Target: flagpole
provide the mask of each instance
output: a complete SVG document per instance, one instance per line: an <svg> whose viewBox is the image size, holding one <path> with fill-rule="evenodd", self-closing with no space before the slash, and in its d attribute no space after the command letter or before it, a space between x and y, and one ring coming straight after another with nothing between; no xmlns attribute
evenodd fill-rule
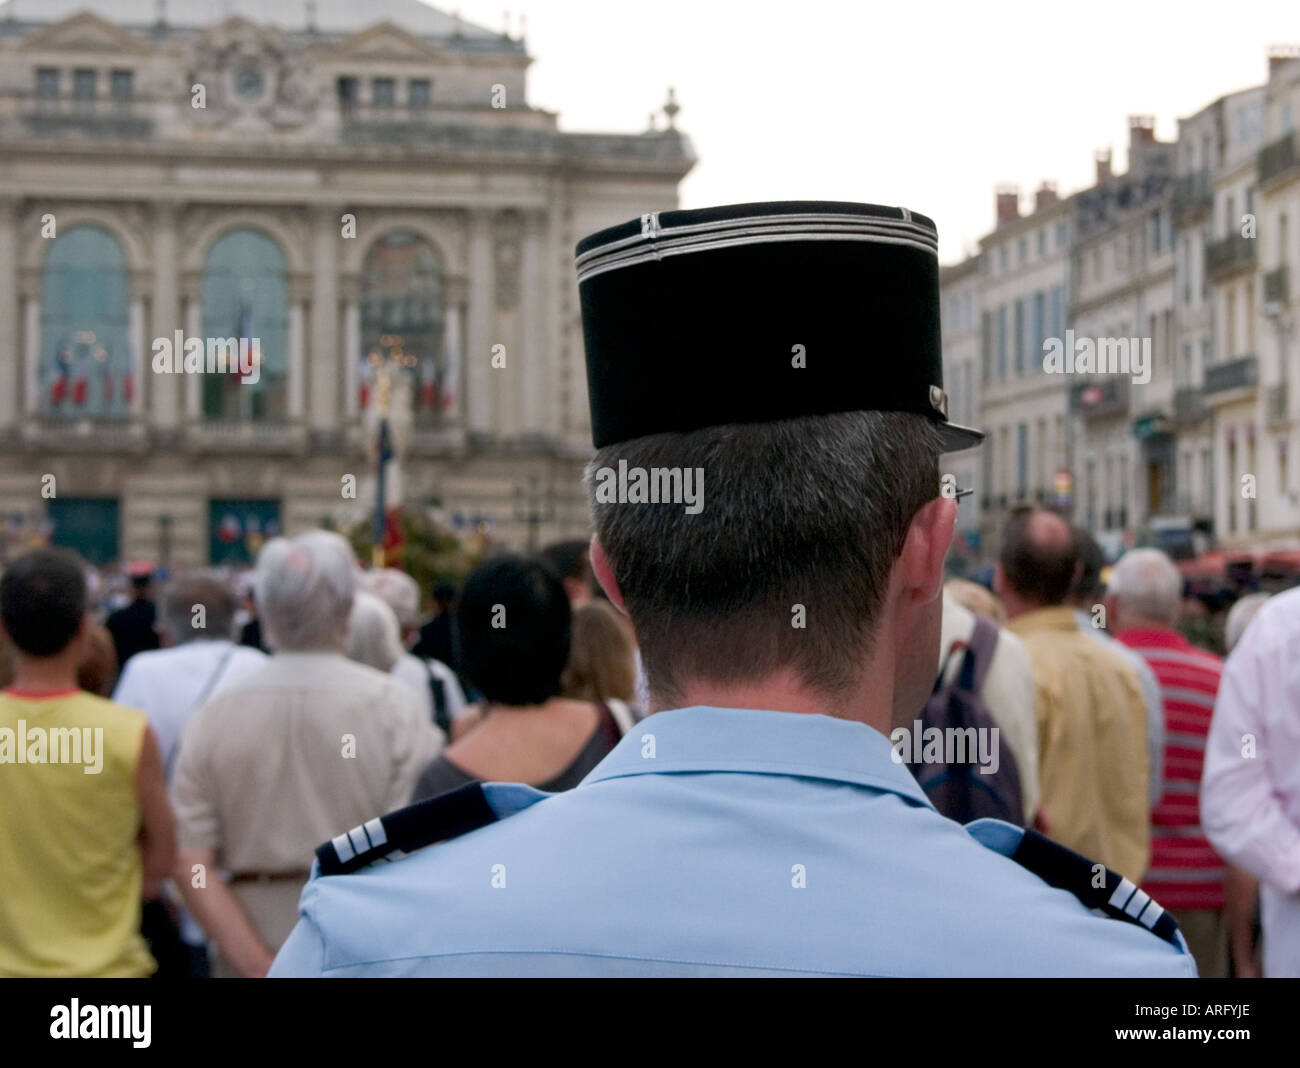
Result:
<svg viewBox="0 0 1300 1068"><path fill-rule="evenodd" d="M387 359L381 359L376 368L376 398L378 421L376 451L377 463L376 501L373 533L372 564L375 569L382 569L385 565L384 537L386 528L385 482L388 447L388 419L391 384Z"/></svg>

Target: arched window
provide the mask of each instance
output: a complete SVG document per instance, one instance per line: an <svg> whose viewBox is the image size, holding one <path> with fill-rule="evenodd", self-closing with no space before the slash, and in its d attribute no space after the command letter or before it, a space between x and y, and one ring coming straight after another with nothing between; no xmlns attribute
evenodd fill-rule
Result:
<svg viewBox="0 0 1300 1068"><path fill-rule="evenodd" d="M362 271L360 339L362 404L369 402L375 360L402 353L405 374L411 376L415 426L432 427L454 402L450 370L444 348L444 310L443 271L436 252L426 241L408 232L394 232L378 240L370 250Z"/></svg>
<svg viewBox="0 0 1300 1068"><path fill-rule="evenodd" d="M250 230L235 230L222 235L208 251L202 283L202 324L205 353L215 356L237 351L241 354L236 371L206 373L203 380L202 413L207 419L246 419L280 421L287 417L288 292L285 259L278 245L262 233Z"/></svg>
<svg viewBox="0 0 1300 1068"><path fill-rule="evenodd" d="M126 418L134 390L140 386L131 378L131 359L128 351L129 289L125 254L116 238L98 226L87 225L70 228L55 239L45 255L42 280L41 359L39 383L42 415L54 418Z"/></svg>

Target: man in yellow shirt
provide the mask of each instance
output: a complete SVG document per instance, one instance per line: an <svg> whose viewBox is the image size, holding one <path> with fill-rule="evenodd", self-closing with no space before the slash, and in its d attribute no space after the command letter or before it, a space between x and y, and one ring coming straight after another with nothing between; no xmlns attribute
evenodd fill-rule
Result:
<svg viewBox="0 0 1300 1068"><path fill-rule="evenodd" d="M1149 862L1147 779L1146 713L1136 672L1125 660L1079 629L1073 610L1064 604L1079 566L1078 544L1066 520L1044 509L1014 514L1006 528L993 586L1006 607L1010 629L1021 638L1032 662L1037 692L1040 804L1043 831L1061 844L1111 868L1138 884Z"/></svg>
<svg viewBox="0 0 1300 1068"><path fill-rule="evenodd" d="M81 561L66 550L42 549L21 556L0 576L0 618L16 659L13 685L0 693L0 976L75 977L150 976L156 966L140 933L141 892L168 873L175 857L175 832L158 744L142 713L78 690L76 678L93 623L87 613L87 588Z"/></svg>

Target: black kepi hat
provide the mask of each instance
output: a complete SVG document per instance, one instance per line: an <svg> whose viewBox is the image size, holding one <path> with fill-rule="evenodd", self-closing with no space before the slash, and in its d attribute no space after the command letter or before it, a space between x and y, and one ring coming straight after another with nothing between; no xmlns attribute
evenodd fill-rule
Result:
<svg viewBox="0 0 1300 1068"><path fill-rule="evenodd" d="M906 411L928 416L940 428L945 453L965 449L982 442L983 432L948 422L942 371L936 226L930 219L903 208L844 202L794 201L659 212L596 233L578 242L576 259L586 355L593 440L597 448L651 434L848 411Z"/></svg>

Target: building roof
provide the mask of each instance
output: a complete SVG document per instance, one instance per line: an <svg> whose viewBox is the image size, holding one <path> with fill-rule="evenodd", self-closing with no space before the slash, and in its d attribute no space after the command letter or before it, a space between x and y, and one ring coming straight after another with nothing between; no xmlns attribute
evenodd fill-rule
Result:
<svg viewBox="0 0 1300 1068"><path fill-rule="evenodd" d="M506 45L507 37L444 12L419 0L313 0L254 0L164 0L164 20L168 28L195 28L217 24L234 15L255 23L270 24L291 32L309 30L309 9L315 7L314 29L322 35L349 35L386 20L418 36L439 39L458 35L477 43L493 41ZM116 25L134 29L151 29L158 25L160 0L0 0L0 20L12 20L25 24L53 24L87 10Z"/></svg>

